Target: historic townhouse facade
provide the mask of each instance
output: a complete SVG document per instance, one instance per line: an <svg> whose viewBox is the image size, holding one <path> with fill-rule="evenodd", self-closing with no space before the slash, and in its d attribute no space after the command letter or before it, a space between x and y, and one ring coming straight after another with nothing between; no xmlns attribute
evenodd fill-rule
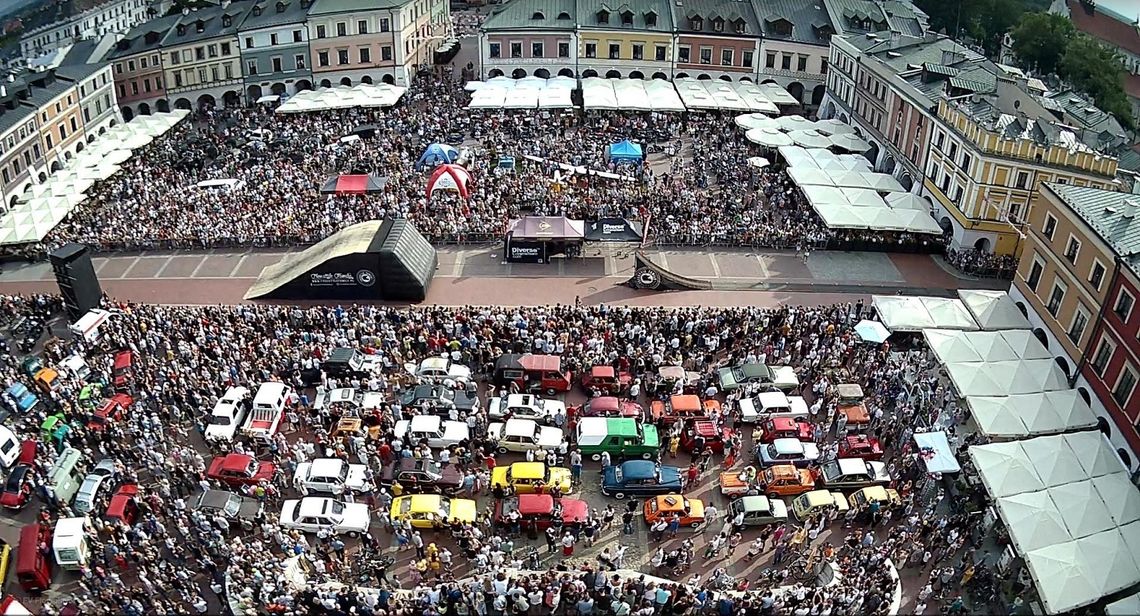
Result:
<svg viewBox="0 0 1140 616"><path fill-rule="evenodd" d="M67 17L59 21L36 28L22 35L20 41L21 56L29 59L69 45L80 40L98 39L108 36L120 36L159 13L152 12L149 0L113 0L93 7L81 13Z"/></svg>
<svg viewBox="0 0 1140 616"><path fill-rule="evenodd" d="M756 62L761 46L761 28L751 7L734 0L690 0L671 5L676 32L675 71L673 77L692 77L700 79L722 79L730 81L752 81L756 74Z"/></svg>
<svg viewBox="0 0 1140 616"><path fill-rule="evenodd" d="M260 0L250 10L238 30L242 73L244 80L246 101L253 104L264 95L286 95L312 88L312 72L310 62L308 31L306 24L307 15L313 0Z"/></svg>
<svg viewBox="0 0 1140 616"><path fill-rule="evenodd" d="M312 77L315 86L354 85L360 83L391 83L406 84L408 76L400 61L402 50L398 37L401 29L399 8L404 3L400 0L317 0L309 10L307 23Z"/></svg>
<svg viewBox="0 0 1140 616"><path fill-rule="evenodd" d="M546 0L542 2L510 2L487 18L479 35L480 53L480 74L485 78L500 76L519 78L530 76L545 78L556 76L574 77L577 73L578 51L575 10L576 0Z"/></svg>
<svg viewBox="0 0 1140 616"><path fill-rule="evenodd" d="M239 42L237 34L242 21L255 4L254 0L242 0L220 6L185 12L172 30L168 32L162 44L163 55L164 84L167 96L174 108L195 109L225 105L237 105L243 102L243 78Z"/></svg>
<svg viewBox="0 0 1140 616"><path fill-rule="evenodd" d="M182 16L176 15L150 21L133 29L123 38L117 42L106 58L113 68L116 94L123 118L127 121L136 115L148 115L154 111L165 112L170 110L171 104L166 95L162 43L168 32L173 31Z"/></svg>
<svg viewBox="0 0 1140 616"><path fill-rule="evenodd" d="M631 4L625 3L612 5L602 0L577 0L578 77L633 78L637 79L670 78L673 71L675 41L671 7L666 0L647 0Z"/></svg>

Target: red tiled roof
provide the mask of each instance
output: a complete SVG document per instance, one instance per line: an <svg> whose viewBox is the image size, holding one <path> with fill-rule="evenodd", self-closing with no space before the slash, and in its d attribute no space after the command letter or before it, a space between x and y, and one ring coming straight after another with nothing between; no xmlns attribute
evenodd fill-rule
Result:
<svg viewBox="0 0 1140 616"><path fill-rule="evenodd" d="M1134 98L1140 98L1140 75L1134 75L1126 72L1124 75L1123 84L1123 88L1127 96Z"/></svg>
<svg viewBox="0 0 1140 616"><path fill-rule="evenodd" d="M1140 56L1140 36L1135 25L1123 22L1084 6L1077 0L1066 0L1071 15L1071 19L1076 29L1089 35Z"/></svg>

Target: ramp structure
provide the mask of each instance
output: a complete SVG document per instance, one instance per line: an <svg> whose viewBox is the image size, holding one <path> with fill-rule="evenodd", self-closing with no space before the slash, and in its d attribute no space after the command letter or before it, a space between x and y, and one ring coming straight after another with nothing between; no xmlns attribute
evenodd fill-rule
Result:
<svg viewBox="0 0 1140 616"><path fill-rule="evenodd" d="M303 251L287 255L278 263L264 268L256 281L245 294L245 299L383 301L417 302L424 300L437 266L437 255L434 248L406 219L387 219L361 223L345 228Z"/></svg>
<svg viewBox="0 0 1140 616"><path fill-rule="evenodd" d="M635 265L634 274L626 284L636 289L653 290L709 290L713 288L711 280L683 276L670 271L655 262L643 251L638 251L635 255Z"/></svg>

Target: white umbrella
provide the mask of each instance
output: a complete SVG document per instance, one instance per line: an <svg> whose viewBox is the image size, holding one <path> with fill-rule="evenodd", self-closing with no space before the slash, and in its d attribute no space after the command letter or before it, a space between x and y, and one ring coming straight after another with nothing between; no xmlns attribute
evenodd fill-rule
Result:
<svg viewBox="0 0 1140 616"><path fill-rule="evenodd" d="M788 133L788 136L792 139L794 143L805 148L826 148L831 144L830 139L812 130L796 130Z"/></svg>
<svg viewBox="0 0 1140 616"><path fill-rule="evenodd" d="M807 129L812 126L812 122L803 117L798 115L794 115L790 116L783 116L776 119L782 130L789 131Z"/></svg>
<svg viewBox="0 0 1140 616"><path fill-rule="evenodd" d="M815 122L813 127L822 134L832 136L837 135L854 133L854 128L847 124L837 119L829 119Z"/></svg>
<svg viewBox="0 0 1140 616"><path fill-rule="evenodd" d="M851 152L860 153L865 152L871 148L870 144L866 141L852 134L836 134L829 138L832 146Z"/></svg>
<svg viewBox="0 0 1140 616"><path fill-rule="evenodd" d="M858 323L855 327L856 334L865 342L873 344L880 344L886 341L892 333L881 323L876 321L864 320Z"/></svg>
<svg viewBox="0 0 1140 616"><path fill-rule="evenodd" d="M931 204L923 199L912 193L900 192L896 192L888 195L885 200L890 207L894 209L904 209L926 211L930 210Z"/></svg>
<svg viewBox="0 0 1140 616"><path fill-rule="evenodd" d="M736 116L735 121L736 125L746 130L757 128L778 128L779 124L776 120L760 113L749 113Z"/></svg>
<svg viewBox="0 0 1140 616"><path fill-rule="evenodd" d="M748 160L748 164L753 167L762 169L770 165L770 161L768 159L761 157L750 157Z"/></svg>
<svg viewBox="0 0 1140 616"><path fill-rule="evenodd" d="M793 140L787 135L773 128L755 128L748 131L745 136L751 142L769 148L775 148L793 145Z"/></svg>

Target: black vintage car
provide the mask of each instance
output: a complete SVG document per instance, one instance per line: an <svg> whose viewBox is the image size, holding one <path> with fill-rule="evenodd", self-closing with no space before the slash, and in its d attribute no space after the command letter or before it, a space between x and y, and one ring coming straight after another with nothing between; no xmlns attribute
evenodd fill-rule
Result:
<svg viewBox="0 0 1140 616"><path fill-rule="evenodd" d="M401 399L402 406L419 409L425 412L446 417L449 413L452 407L461 412L472 412L478 409L480 404L476 393L463 390L455 390L443 385L422 384L417 386L403 395Z"/></svg>
<svg viewBox="0 0 1140 616"><path fill-rule="evenodd" d="M408 458L402 458L395 464L384 464L381 475L381 484L389 488L395 481L399 483L405 494L422 493L439 493L450 495L457 493L462 485L462 476L454 465L443 466L432 460Z"/></svg>

